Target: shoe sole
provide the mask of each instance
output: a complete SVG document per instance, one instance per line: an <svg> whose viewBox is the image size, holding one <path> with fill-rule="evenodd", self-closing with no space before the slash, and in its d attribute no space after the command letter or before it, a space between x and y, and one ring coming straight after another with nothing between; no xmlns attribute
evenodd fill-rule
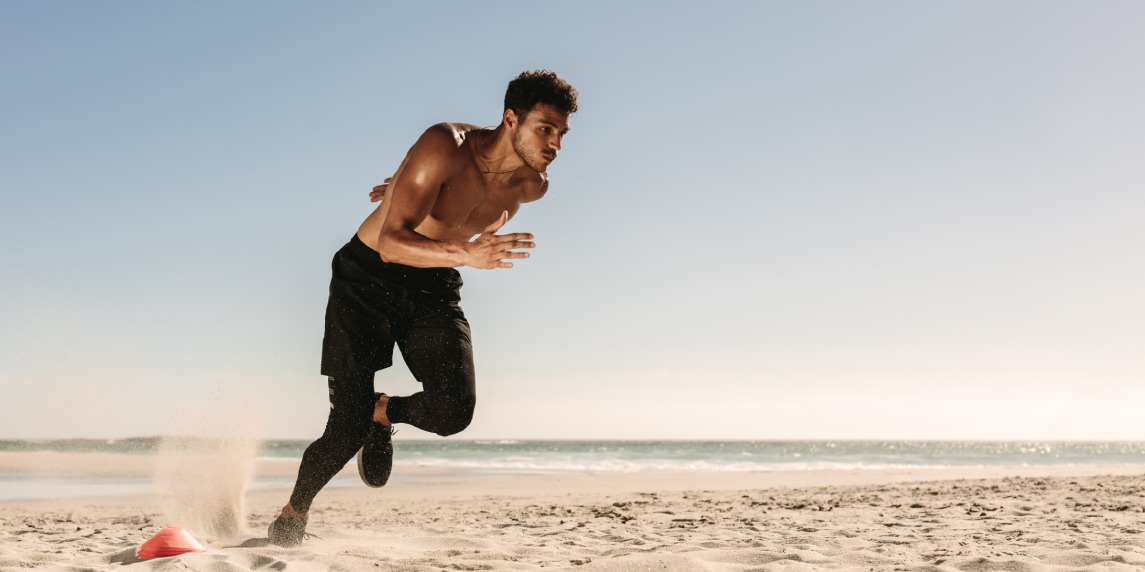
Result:
<svg viewBox="0 0 1145 572"><path fill-rule="evenodd" d="M364 449L360 449L357 455L357 463L359 475L364 484L372 488L381 488L386 483L378 484L374 484L367 480L364 462Z"/></svg>

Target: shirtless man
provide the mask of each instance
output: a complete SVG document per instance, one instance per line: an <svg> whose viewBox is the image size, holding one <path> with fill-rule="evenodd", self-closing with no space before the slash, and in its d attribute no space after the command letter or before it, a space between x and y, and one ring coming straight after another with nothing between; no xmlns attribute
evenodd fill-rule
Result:
<svg viewBox="0 0 1145 572"><path fill-rule="evenodd" d="M405 423L444 436L460 433L471 421L475 404L475 381L469 325L459 305L462 281L456 267L511 268L513 259L527 258L533 235L526 233L496 234L523 204L543 198L548 188L547 168L556 158L571 115L577 110L576 89L550 71L524 72L508 85L501 124L493 129L449 122L428 128L409 151L394 175L370 195L382 203L361 225L353 239L335 254L323 345L322 374L328 377L331 410L323 435L305 450L293 494L267 532L271 543L290 547L303 541L309 508L315 496L357 452L360 475L368 486L380 487L387 482L392 464L392 424ZM410 396L390 396L373 392L374 373L391 365L395 343L423 390Z"/></svg>

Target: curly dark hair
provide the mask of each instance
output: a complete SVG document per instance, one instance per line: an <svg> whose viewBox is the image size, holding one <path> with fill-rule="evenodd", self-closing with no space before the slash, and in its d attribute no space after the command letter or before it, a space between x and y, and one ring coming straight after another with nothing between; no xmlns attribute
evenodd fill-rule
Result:
<svg viewBox="0 0 1145 572"><path fill-rule="evenodd" d="M567 115L574 113L578 110L577 100L578 92L573 86L553 72L547 70L525 71L509 82L504 101L504 109L512 109L520 119L539 103L551 105L559 111Z"/></svg>

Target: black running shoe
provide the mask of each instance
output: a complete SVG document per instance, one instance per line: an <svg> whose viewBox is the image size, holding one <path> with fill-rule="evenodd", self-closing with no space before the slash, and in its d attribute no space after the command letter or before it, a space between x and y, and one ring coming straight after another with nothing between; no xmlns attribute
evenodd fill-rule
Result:
<svg viewBox="0 0 1145 572"><path fill-rule="evenodd" d="M376 422L372 422L371 429L362 448L358 454L358 468L360 476L365 484L375 488L385 486L391 474L393 458L392 436L393 428L384 426Z"/></svg>
<svg viewBox="0 0 1145 572"><path fill-rule="evenodd" d="M300 519L278 516L270 525L268 531L268 540L272 544L284 547L291 547L300 545L306 535L305 530L306 522Z"/></svg>

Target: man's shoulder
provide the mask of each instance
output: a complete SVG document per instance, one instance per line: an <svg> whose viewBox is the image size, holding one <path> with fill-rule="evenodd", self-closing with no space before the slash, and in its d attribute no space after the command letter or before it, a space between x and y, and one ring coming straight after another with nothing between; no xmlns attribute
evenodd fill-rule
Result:
<svg viewBox="0 0 1145 572"><path fill-rule="evenodd" d="M460 150L466 139L470 133L482 129L474 125L462 123L451 123L447 122L433 125L427 128L417 143L437 148L443 151L450 150Z"/></svg>
<svg viewBox="0 0 1145 572"><path fill-rule="evenodd" d="M523 198L523 202L527 203L536 201L544 197L548 190L549 186L548 174L532 172L525 189L525 193Z"/></svg>
<svg viewBox="0 0 1145 572"><path fill-rule="evenodd" d="M478 128L471 125L459 123L441 123L428 127L409 150L404 168L426 173L433 178L443 180L449 177L468 161L468 151L465 147L465 141L469 133Z"/></svg>

